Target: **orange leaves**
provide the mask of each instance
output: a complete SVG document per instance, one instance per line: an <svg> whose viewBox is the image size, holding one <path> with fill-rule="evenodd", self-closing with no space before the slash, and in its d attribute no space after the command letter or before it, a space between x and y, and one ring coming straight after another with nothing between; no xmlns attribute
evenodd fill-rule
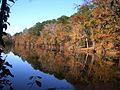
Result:
<svg viewBox="0 0 120 90"><path fill-rule="evenodd" d="M81 20L82 19L81 16L75 16L71 17L71 23L74 25L78 24Z"/></svg>
<svg viewBox="0 0 120 90"><path fill-rule="evenodd" d="M101 8L95 8L94 10L93 8L92 14L94 18L98 17L97 18L100 16L101 12Z"/></svg>
<svg viewBox="0 0 120 90"><path fill-rule="evenodd" d="M103 34L98 34L94 37L97 39L101 38L105 38L109 35Z"/></svg>
<svg viewBox="0 0 120 90"><path fill-rule="evenodd" d="M23 41L29 41L33 42L33 41L38 44L54 44L59 46L62 42L65 46L65 43L71 43L71 47L72 45L72 44L80 46L85 46L86 43L84 42L92 42L97 41L97 42L95 43L100 44L100 42L107 42L108 39L111 43L112 39L113 41L116 39L114 39L118 34L115 29L120 27L119 23L120 21L120 19L116 17L109 6L108 8L108 5L111 0L96 0L96 4L92 3L89 6L88 4L81 7L78 12L73 15L69 17L63 16L59 18L56 20L45 21L45 22L37 24L37 28L34 28L33 26L32 30L33 32L37 30L39 31L40 35L35 38L31 35L28 33L17 38L16 36L16 40L20 41L19 38L22 38ZM90 46L94 45L91 43L90 43L89 47Z"/></svg>

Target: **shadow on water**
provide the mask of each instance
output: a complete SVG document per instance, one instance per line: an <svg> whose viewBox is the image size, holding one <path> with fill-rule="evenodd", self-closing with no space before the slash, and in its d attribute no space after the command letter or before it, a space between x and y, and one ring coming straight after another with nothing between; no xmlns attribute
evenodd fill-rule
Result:
<svg viewBox="0 0 120 90"><path fill-rule="evenodd" d="M45 73L54 74L54 76L61 80L64 79L65 79L69 82L74 86L76 90L106 90L119 90L120 88L120 62L119 57L115 58L116 57L107 57L103 60L101 60L101 56L98 56L94 54L88 55L90 54L80 53L78 54L74 53L64 52L64 53L52 51L39 49L37 48L38 49L32 48L34 49L29 49L22 47L15 47L13 52L16 53L20 53L17 55L22 56L23 61L24 60L28 60L26 61L31 64L35 69L45 72ZM33 77L33 75L31 81L32 81L39 86L42 85L42 82L36 82L37 77ZM54 88L53 88L53 90L58 90Z"/></svg>
<svg viewBox="0 0 120 90"><path fill-rule="evenodd" d="M1 54L3 51L4 50L0 49L0 90L6 89L10 90L13 90L12 84L10 80L8 79L9 75L10 77L14 77L14 76L10 71L8 68L8 67L12 68L12 65L8 62L6 60L7 55L4 59L3 59L1 55ZM8 89L8 88L9 88L10 89Z"/></svg>

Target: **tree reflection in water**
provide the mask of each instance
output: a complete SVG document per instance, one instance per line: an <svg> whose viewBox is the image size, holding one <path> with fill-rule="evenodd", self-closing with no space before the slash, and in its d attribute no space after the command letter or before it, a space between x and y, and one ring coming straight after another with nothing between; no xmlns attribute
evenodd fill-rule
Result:
<svg viewBox="0 0 120 90"><path fill-rule="evenodd" d="M43 86L42 85L41 81L40 81L42 77L38 76L32 76L28 78L30 79L28 80L32 81L27 84L29 86L29 90L36 85L39 87Z"/></svg>
<svg viewBox="0 0 120 90"><path fill-rule="evenodd" d="M55 52L47 50L43 50L39 48L35 48L29 49L22 47L15 47L13 51L19 53L19 55L26 59L29 63L31 63L33 67L42 71L46 73L54 74L54 76L60 79L66 79L66 80L74 85L76 89L81 90L85 89L104 90L106 87L107 89L108 90L114 90L119 89L120 83L120 75L118 75L120 72L120 70L117 68L120 67L120 61L118 56L116 60L113 60L116 58L112 57L105 57L105 59L103 60L101 60L101 56L100 56L93 54L77 53L79 54L72 54L68 52L61 53L59 52ZM119 62L116 62L117 61Z"/></svg>
<svg viewBox="0 0 120 90"><path fill-rule="evenodd" d="M14 76L10 71L8 68L9 67L13 68L12 67L12 65L7 62L6 59L7 56L3 59L1 55L1 54L3 51L4 50L0 49L0 90L4 89L5 88L10 88L7 90L11 89L9 90L13 90L12 84L8 78L8 76L14 77Z"/></svg>

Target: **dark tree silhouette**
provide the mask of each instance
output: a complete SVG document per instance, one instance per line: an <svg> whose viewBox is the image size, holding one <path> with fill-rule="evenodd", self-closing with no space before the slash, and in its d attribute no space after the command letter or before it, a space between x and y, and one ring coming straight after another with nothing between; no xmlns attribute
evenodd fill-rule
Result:
<svg viewBox="0 0 120 90"><path fill-rule="evenodd" d="M5 31L6 29L7 31L7 25L10 25L9 21L8 23L7 20L9 17L10 10L10 6L7 2L7 0L1 0L1 4L0 17L0 43L4 48L5 46L2 36L5 35L7 35ZM10 1L14 3L14 1L12 0L8 0Z"/></svg>
<svg viewBox="0 0 120 90"><path fill-rule="evenodd" d="M12 65L10 64L8 64L10 63L5 60L6 58L5 56L5 59L2 59L1 53L4 51L1 49L0 50L0 90L2 90L6 87L10 88L9 89L9 90L13 90L12 84L10 80L9 81L8 76L14 77L14 76L8 68L9 67L13 68L12 67Z"/></svg>

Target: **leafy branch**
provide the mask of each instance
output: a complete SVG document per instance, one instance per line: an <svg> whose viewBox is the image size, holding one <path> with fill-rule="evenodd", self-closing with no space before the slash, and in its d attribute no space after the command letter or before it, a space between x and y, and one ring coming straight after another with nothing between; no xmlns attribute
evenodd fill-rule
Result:
<svg viewBox="0 0 120 90"><path fill-rule="evenodd" d="M2 5L1 3L0 17L0 43L4 48L5 46L2 36L4 35L8 35L7 34L5 31L7 30L7 26L11 24L8 22L7 21L9 17L10 11L10 6L7 2L7 0L3 0L1 1ZM11 2L15 3L14 0L8 0Z"/></svg>

